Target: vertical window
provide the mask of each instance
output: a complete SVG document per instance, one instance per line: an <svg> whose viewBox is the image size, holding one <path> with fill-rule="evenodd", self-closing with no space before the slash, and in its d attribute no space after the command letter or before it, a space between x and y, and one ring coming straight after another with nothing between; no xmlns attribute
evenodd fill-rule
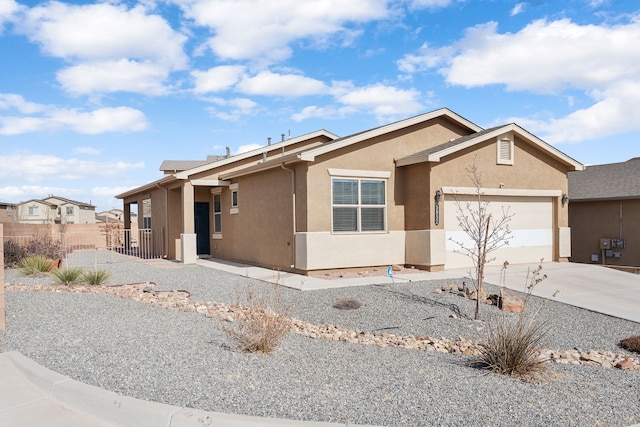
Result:
<svg viewBox="0 0 640 427"><path fill-rule="evenodd" d="M372 232L385 230L386 204L386 180L333 178L332 183L332 200L333 232Z"/></svg>
<svg viewBox="0 0 640 427"><path fill-rule="evenodd" d="M239 212L239 206L238 189L239 185L236 183L237 184L232 184L229 186L230 192L231 205L230 214L234 214Z"/></svg>
<svg viewBox="0 0 640 427"><path fill-rule="evenodd" d="M66 206L66 215L73 215L74 213L74 208L72 206L68 206L67 208Z"/></svg>
<svg viewBox="0 0 640 427"><path fill-rule="evenodd" d="M222 234L221 221L222 217L221 216L222 213L221 208L221 194L213 194L213 203L214 225L213 230L214 234Z"/></svg>

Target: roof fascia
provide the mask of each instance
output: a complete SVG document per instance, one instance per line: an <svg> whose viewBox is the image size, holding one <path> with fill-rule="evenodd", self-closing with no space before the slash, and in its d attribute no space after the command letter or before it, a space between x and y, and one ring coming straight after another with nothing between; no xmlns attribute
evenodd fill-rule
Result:
<svg viewBox="0 0 640 427"><path fill-rule="evenodd" d="M296 163L303 160L300 153L293 153L279 158L271 159L265 162L262 162L226 173L222 173L218 176L220 180L228 180L258 172L280 167L286 164Z"/></svg>
<svg viewBox="0 0 640 427"><path fill-rule="evenodd" d="M270 152L276 150L319 136L325 136L333 140L337 139L340 137L323 129L322 130L316 131L280 142L265 146L240 154L216 161L191 169L180 172L176 174L176 178L181 179L189 179L189 176L242 160L258 155L264 152Z"/></svg>
<svg viewBox="0 0 640 427"><path fill-rule="evenodd" d="M359 133L350 137L346 137L339 141L307 150L301 153L301 159L307 161L314 161L316 156L320 155L349 146L356 143L392 132L418 124L440 117L446 117L459 124L467 128L476 132L483 130L482 128L450 110L446 107L417 116L396 122L367 131Z"/></svg>
<svg viewBox="0 0 640 427"><path fill-rule="evenodd" d="M115 198L119 199L123 199L130 196L140 193L145 192L151 189L158 187L159 185L169 183L176 180L175 175L169 175L160 179L139 187L134 188L123 193L116 195Z"/></svg>

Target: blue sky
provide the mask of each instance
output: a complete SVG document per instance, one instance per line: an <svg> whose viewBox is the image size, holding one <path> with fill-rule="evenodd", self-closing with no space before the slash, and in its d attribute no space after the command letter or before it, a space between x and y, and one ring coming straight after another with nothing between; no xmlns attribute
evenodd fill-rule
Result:
<svg viewBox="0 0 640 427"><path fill-rule="evenodd" d="M445 106L484 128L515 122L584 164L621 162L640 155L640 3L623 0L538 0L527 2L495 0L174 0L48 2L0 0L0 202L17 202L52 194L95 204L98 211L123 207L114 195L162 177L158 169L163 160L200 160L211 154L223 154L227 145L234 154L266 144L268 136L278 141L281 134L296 136L322 129L344 136Z"/></svg>

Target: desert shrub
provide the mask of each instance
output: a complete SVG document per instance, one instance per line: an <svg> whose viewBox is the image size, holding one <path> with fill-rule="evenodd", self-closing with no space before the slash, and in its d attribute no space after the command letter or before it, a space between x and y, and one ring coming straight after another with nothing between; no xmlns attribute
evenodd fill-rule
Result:
<svg viewBox="0 0 640 427"><path fill-rule="evenodd" d="M334 302L333 307L340 310L348 310L359 309L362 305L362 303L356 299L353 298L341 297Z"/></svg>
<svg viewBox="0 0 640 427"><path fill-rule="evenodd" d="M81 283L83 276L84 272L81 268L73 267L68 267L64 268L55 270L50 273L53 280L56 284L63 285L67 286L74 285Z"/></svg>
<svg viewBox="0 0 640 427"><path fill-rule="evenodd" d="M25 246L28 256L41 255L51 259L59 259L64 258L65 255L62 243L53 239L49 236L36 236L27 242Z"/></svg>
<svg viewBox="0 0 640 427"><path fill-rule="evenodd" d="M7 267L15 267L19 265L20 261L27 257L27 251L25 246L21 245L17 242L13 240L4 240L3 248L4 250L4 265Z"/></svg>
<svg viewBox="0 0 640 427"><path fill-rule="evenodd" d="M251 352L270 353L284 337L292 326L289 317L292 308L292 304L285 296L283 287L279 285L273 285L256 292L251 285L247 287L243 305L238 298L238 305L241 309L241 313L232 326L223 328L224 332L231 338L240 344L244 351Z"/></svg>
<svg viewBox="0 0 640 427"><path fill-rule="evenodd" d="M105 284L110 277L110 273L108 271L101 269L97 270L92 270L84 272L82 276L82 282L91 285L97 286Z"/></svg>
<svg viewBox="0 0 640 427"><path fill-rule="evenodd" d="M532 273L527 275L526 291L523 303L523 310L515 316L504 313L492 317L488 320L484 334L480 357L478 361L481 366L497 373L519 377L524 380L535 380L546 371L546 359L540 357L539 350L540 343L550 330L550 323L537 317L541 307L531 313L529 307L530 298L534 287L547 277L541 274L542 267L541 263Z"/></svg>
<svg viewBox="0 0 640 427"><path fill-rule="evenodd" d="M636 335L638 336L633 336L623 339L620 341L620 345L624 348L630 351L640 353L640 335Z"/></svg>
<svg viewBox="0 0 640 427"><path fill-rule="evenodd" d="M19 262L19 266L21 270L21 274L27 276L36 276L53 271L57 266L44 256L42 255L33 256L24 258Z"/></svg>

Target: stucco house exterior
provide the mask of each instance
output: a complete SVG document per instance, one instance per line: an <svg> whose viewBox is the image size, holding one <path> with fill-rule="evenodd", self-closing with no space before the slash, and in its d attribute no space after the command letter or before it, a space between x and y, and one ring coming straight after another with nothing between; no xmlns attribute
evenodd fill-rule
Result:
<svg viewBox="0 0 640 427"><path fill-rule="evenodd" d="M431 112L341 138L324 130L279 142L241 155L224 157L189 169L175 170L156 181L116 196L124 201L125 217L133 204L151 203L151 225L155 238L161 233L165 256L191 263L201 256L244 262L282 270L312 274L319 271L400 264L433 271L469 265L466 258L456 253L451 239L463 237L457 218L457 203L469 200L477 190L471 186L466 169L475 162L482 174L482 193L496 213L506 206L514 215L511 225L513 236L509 246L498 251L495 262L535 262L541 260L565 260L571 255L567 208L562 201L568 190L567 172L584 168L581 164L515 124L484 129L446 108Z"/></svg>
<svg viewBox="0 0 640 427"><path fill-rule="evenodd" d="M569 223L572 230L572 262L593 263L622 266L640 266L640 156L624 162L587 166L584 171L569 172Z"/></svg>
<svg viewBox="0 0 640 427"><path fill-rule="evenodd" d="M17 214L16 205L15 203L0 202L0 223L9 223L16 222L17 218L16 219Z"/></svg>
<svg viewBox="0 0 640 427"><path fill-rule="evenodd" d="M17 213L16 218L18 223L45 224L91 224L95 223L95 206L89 204L51 195L43 199L33 199L20 203L16 205Z"/></svg>

